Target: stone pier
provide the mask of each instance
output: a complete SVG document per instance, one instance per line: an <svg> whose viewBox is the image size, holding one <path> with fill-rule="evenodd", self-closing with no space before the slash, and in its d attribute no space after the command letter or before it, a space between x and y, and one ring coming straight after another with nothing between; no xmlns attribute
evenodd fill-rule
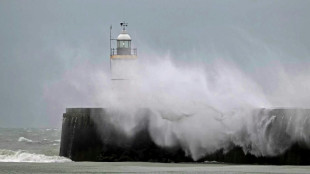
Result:
<svg viewBox="0 0 310 174"><path fill-rule="evenodd" d="M141 109L141 113L145 115L146 120L141 122L142 126L140 126L135 135L129 138L106 119L113 116L103 108L67 108L63 116L62 130L60 152L60 156L68 157L74 161L135 161L158 162L194 162L191 158L186 155L180 147L166 148L157 146L152 140L148 130L147 109ZM310 134L310 109L261 109L258 113L257 118L262 114L268 114L267 117L272 117L272 121L266 129L265 136L272 138L280 145L288 140L294 141L292 137L286 132L292 128L290 122L296 119L302 120L303 125L302 129L308 128L302 131L305 133L304 141L296 141L284 152L276 156L261 156L257 157L248 153L246 155L241 147L233 145L230 151L226 152L219 150L212 154L207 155L197 162L214 161L230 163L255 164L268 164L291 165L310 165L310 150L309 146Z"/></svg>

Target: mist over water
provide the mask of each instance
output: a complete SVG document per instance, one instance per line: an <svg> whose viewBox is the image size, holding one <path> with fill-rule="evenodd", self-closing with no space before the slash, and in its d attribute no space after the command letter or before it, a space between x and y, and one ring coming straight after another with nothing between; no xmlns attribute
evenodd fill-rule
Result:
<svg viewBox="0 0 310 174"><path fill-rule="evenodd" d="M302 108L308 106L309 94L305 92L310 87L309 80L309 73L290 74L284 71L275 71L272 75L277 85L268 90L268 76L264 83L259 83L232 62L220 58L209 62L194 62L178 61L169 56L154 56L150 57L139 57L139 62L134 69L135 76L130 80L122 81L110 81L110 74L95 66L87 64L80 65L65 74L63 79L46 89L46 99L54 109L63 110L67 107L102 107L113 113L109 121L130 137L135 134L144 118L137 113L139 109L147 107L150 111L148 129L152 139L157 145L164 147L180 147L195 160L221 149L228 151L232 145L237 145L243 148L244 152L260 156L270 156L282 153L298 140L304 141L310 146L310 141L304 139L309 131L305 122L295 119L289 123L291 127L297 127L301 129L293 129L286 132L291 138L287 139L285 143L279 144L279 138L270 136L266 133L269 124L273 121L274 117L267 117L268 113L261 113L259 108L272 108L281 106ZM278 70L283 68L279 66L274 68Z"/></svg>

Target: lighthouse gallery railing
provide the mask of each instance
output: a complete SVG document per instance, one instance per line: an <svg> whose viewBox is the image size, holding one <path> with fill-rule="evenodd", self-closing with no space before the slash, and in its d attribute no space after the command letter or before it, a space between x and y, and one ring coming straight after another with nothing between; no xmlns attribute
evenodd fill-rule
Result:
<svg viewBox="0 0 310 174"><path fill-rule="evenodd" d="M132 48L134 49L130 49L130 54L127 55L133 55L137 56L137 48ZM121 55L117 53L117 49L115 48L111 48L111 56L116 55Z"/></svg>

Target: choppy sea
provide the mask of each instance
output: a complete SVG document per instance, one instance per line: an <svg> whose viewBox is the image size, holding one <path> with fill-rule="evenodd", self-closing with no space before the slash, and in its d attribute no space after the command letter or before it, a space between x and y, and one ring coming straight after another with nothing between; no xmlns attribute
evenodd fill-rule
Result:
<svg viewBox="0 0 310 174"><path fill-rule="evenodd" d="M59 157L60 139L61 134L60 130L55 128L51 129L46 128L42 129L34 128L0 128L0 162L38 162L42 163L47 162L67 162L72 161L68 159L63 157Z"/></svg>
<svg viewBox="0 0 310 174"><path fill-rule="evenodd" d="M43 129L25 128L20 129L12 128L0 128L0 173L213 173L229 174L252 173L297 173L301 174L310 173L310 166L287 166L245 165L241 165L205 163L159 163L137 162L73 162L69 159L58 156L59 154L61 131L60 129L48 128Z"/></svg>

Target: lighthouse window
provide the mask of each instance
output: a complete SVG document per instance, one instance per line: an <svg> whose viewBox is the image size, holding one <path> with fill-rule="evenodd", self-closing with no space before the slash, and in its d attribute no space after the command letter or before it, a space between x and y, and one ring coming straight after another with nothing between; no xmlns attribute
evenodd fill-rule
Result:
<svg viewBox="0 0 310 174"><path fill-rule="evenodd" d="M119 41L118 43L118 47L121 48L129 48L130 46L130 42L128 41Z"/></svg>

